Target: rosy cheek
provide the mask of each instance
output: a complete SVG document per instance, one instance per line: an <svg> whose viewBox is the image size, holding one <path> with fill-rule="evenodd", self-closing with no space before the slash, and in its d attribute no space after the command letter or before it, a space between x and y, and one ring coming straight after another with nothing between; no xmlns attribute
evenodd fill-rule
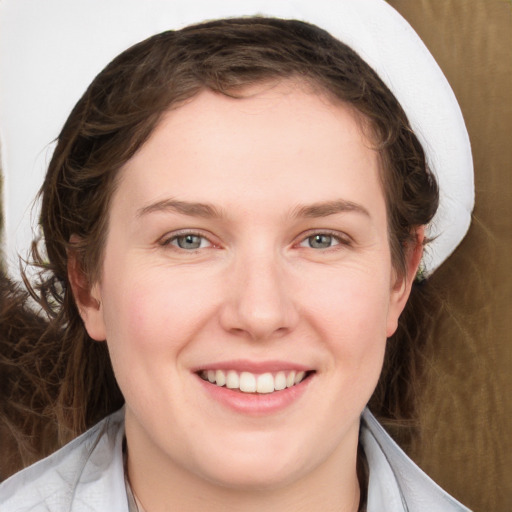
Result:
<svg viewBox="0 0 512 512"><path fill-rule="evenodd" d="M139 350L146 354L149 354L160 346L168 342L169 335L175 327L172 316L172 306L165 301L159 299L151 290L147 290L142 287L138 287L137 292L123 298L124 308L124 319L125 325L121 327L125 334L126 340L137 350Z"/></svg>
<svg viewBox="0 0 512 512"><path fill-rule="evenodd" d="M154 276L146 276L146 280L130 285L130 290L136 290L136 294L127 290L122 299L124 306L127 335L135 346L146 353L158 351L163 352L170 352L202 326L206 312L212 307L207 307L204 303L209 301L206 290L197 290L197 285L194 281L162 276L159 272Z"/></svg>
<svg viewBox="0 0 512 512"><path fill-rule="evenodd" d="M344 369L342 373L352 375L352 379L358 380L360 376L372 382L377 379L380 372L386 344L386 294L381 291L374 291L368 282L358 279L351 280L348 278L332 283L331 292L316 298L311 314L311 321L316 323L317 328L323 330L325 340L331 340L331 348L338 364ZM368 386L364 382L360 382L362 387Z"/></svg>

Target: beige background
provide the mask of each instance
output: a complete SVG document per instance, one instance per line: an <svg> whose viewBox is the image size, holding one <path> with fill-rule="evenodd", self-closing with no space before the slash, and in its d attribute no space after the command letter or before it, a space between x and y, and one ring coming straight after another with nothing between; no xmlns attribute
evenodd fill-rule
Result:
<svg viewBox="0 0 512 512"><path fill-rule="evenodd" d="M424 390L422 412L423 439L410 454L438 483L472 509L483 512L512 511L512 2L505 0L390 0L391 4L410 22L432 52L450 82L461 105L471 139L475 165L476 205L472 227L463 244L432 278L445 300L445 306L438 316L428 382Z"/></svg>

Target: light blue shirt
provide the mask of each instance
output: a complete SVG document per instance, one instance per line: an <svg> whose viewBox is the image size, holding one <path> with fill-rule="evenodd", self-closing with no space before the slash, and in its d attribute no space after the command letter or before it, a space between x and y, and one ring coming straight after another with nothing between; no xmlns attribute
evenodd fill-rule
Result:
<svg viewBox="0 0 512 512"><path fill-rule="evenodd" d="M124 425L124 408L103 420L91 429L47 458L12 476L0 485L0 512L129 512L124 474L123 453ZM414 464L390 437L369 411L365 410L362 416L361 431L361 440L369 467L369 478L367 512L459 512L470 511L445 492Z"/></svg>

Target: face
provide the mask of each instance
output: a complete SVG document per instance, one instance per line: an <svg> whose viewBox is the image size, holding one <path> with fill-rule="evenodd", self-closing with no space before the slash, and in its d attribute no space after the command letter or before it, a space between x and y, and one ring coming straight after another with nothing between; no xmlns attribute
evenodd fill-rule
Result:
<svg viewBox="0 0 512 512"><path fill-rule="evenodd" d="M294 84L282 84L253 91L244 99L232 99L205 91L185 105L168 113L140 151L124 167L110 206L109 228L100 280L90 290L91 300L82 302L81 312L91 337L107 341L116 376L126 400L126 425L131 467L189 477L230 488L279 487L328 471L354 471L360 414L371 396L380 374L387 337L392 334L408 294L409 282L397 278L391 263L384 196L379 179L379 157L362 135L352 111Z"/></svg>

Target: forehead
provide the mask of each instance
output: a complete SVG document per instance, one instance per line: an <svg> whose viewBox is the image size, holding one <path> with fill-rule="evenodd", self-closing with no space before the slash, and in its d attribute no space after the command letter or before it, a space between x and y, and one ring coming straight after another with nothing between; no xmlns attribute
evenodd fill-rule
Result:
<svg viewBox="0 0 512 512"><path fill-rule="evenodd" d="M245 92L242 98L232 98L205 90L180 107L167 112L146 143L123 168L120 175L120 187L125 189L123 195L130 194L138 203L172 196L182 200L221 201L227 206L238 199L250 201L313 202L335 199L357 192L358 200L371 201L372 193L380 195L379 158L362 133L360 120L349 107L333 101L297 83L262 84Z"/></svg>

